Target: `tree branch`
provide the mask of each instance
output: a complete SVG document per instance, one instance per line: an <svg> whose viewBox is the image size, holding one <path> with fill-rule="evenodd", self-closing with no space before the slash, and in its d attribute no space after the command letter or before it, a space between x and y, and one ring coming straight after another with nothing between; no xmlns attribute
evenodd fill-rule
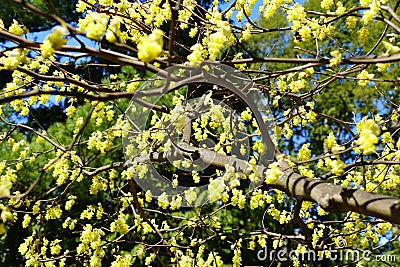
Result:
<svg viewBox="0 0 400 267"><path fill-rule="evenodd" d="M293 197L298 197L302 199L315 202L325 210L332 211L350 211L355 212L369 216L373 216L387 221L393 223L400 224L400 199L380 194L370 193L362 190L349 188L329 183L317 178L313 179L308 178L294 172L287 162L282 161L279 166L284 174L280 177L275 185L269 185L275 188L281 190ZM145 163L156 162L163 162L167 160L175 159L190 158L195 152L197 160L215 167L219 169L225 169L225 165L233 166L237 172L247 173L249 165L247 161L230 156L223 155L207 149L193 147L185 143L181 143L178 145L186 150L184 151L172 151L161 153L154 152L150 155L134 158L133 161ZM256 164L256 170L259 175L264 178L267 167Z"/></svg>

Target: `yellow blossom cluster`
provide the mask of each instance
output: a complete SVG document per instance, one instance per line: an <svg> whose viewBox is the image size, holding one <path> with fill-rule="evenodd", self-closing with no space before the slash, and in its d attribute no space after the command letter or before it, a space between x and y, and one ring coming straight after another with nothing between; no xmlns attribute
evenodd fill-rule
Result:
<svg viewBox="0 0 400 267"><path fill-rule="evenodd" d="M67 41L64 37L67 33L67 29L65 25L63 26L58 26L54 28L52 32L48 35L46 37L40 47L41 49L42 55L44 58L48 58L53 56L54 54L54 50L60 50L67 42Z"/></svg>
<svg viewBox="0 0 400 267"><path fill-rule="evenodd" d="M18 21L14 19L13 18L13 22L10 26L8 30L10 32L13 34L21 36L22 35L28 33L28 29L24 25L20 25ZM2 20L1 23L3 29L4 27L3 21Z"/></svg>
<svg viewBox="0 0 400 267"><path fill-rule="evenodd" d="M86 36L91 39L95 40L100 41L101 39L104 35L107 27L108 22L108 18L107 14L88 11L88 12L84 18L79 20L78 27L78 29L84 32L86 32Z"/></svg>
<svg viewBox="0 0 400 267"><path fill-rule="evenodd" d="M26 56L27 50L23 49L13 49L13 50L5 52L3 57L0 58L0 61L3 65L0 69L11 70L15 70L18 66L19 64L26 63L27 59Z"/></svg>
<svg viewBox="0 0 400 267"><path fill-rule="evenodd" d="M282 0L273 1L269 0L264 0L262 5L259 8L259 13L262 13L263 17L266 19L273 17L273 16L282 4L286 1Z"/></svg>
<svg viewBox="0 0 400 267"><path fill-rule="evenodd" d="M193 63L193 65L195 65L203 61L204 59L203 50L203 46L200 44L196 44L192 46L190 50L193 52L187 56L187 58L189 62Z"/></svg>
<svg viewBox="0 0 400 267"><path fill-rule="evenodd" d="M298 153L298 155L297 159L301 161L310 159L311 155L311 150L309 148L310 144L308 142L307 144L303 144Z"/></svg>
<svg viewBox="0 0 400 267"><path fill-rule="evenodd" d="M138 59L146 63L150 62L159 57L163 50L163 33L160 29L155 29L150 35L144 36L140 38L137 46L138 50Z"/></svg>
<svg viewBox="0 0 400 267"><path fill-rule="evenodd" d="M83 228L80 238L81 243L78 245L77 250L78 255L82 254L86 254L91 255L89 264L92 266L98 266L105 254L104 250L101 245L101 238L105 235L104 231L100 229L94 228L89 224L86 224Z"/></svg>
<svg viewBox="0 0 400 267"><path fill-rule="evenodd" d="M193 11L195 7L196 2L193 0L183 0L182 5L186 7L185 8L178 11L178 20L181 22L180 27L182 30L188 28L188 23L191 18L193 14Z"/></svg>
<svg viewBox="0 0 400 267"><path fill-rule="evenodd" d="M121 213L118 218L115 221L110 224L110 231L113 232L118 232L122 234L126 234L127 233L129 229L128 225L127 225L125 220L122 216Z"/></svg>
<svg viewBox="0 0 400 267"><path fill-rule="evenodd" d="M274 162L268 166L268 169L265 174L265 182L272 185L276 184L276 183L279 178L283 173L280 168L278 162Z"/></svg>
<svg viewBox="0 0 400 267"><path fill-rule="evenodd" d="M369 155L375 153L376 149L376 144L379 142L378 137L380 134L380 129L373 119L367 119L366 117L357 124L357 131L359 132L359 136L358 140L356 140L355 144L359 145L358 149L361 150L364 155Z"/></svg>
<svg viewBox="0 0 400 267"><path fill-rule="evenodd" d="M331 51L330 53L333 58L331 60L330 58L330 62L329 66L334 68L339 66L342 60L342 54L337 50L333 50L335 51Z"/></svg>
<svg viewBox="0 0 400 267"><path fill-rule="evenodd" d="M374 74L370 73L369 74L367 70L363 70L362 72L357 75L357 79L359 79L358 84L363 87L367 86L368 83L374 78Z"/></svg>

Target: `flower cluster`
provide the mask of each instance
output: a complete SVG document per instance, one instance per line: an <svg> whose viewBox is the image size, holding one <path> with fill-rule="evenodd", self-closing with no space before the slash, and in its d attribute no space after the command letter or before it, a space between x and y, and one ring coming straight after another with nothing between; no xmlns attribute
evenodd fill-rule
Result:
<svg viewBox="0 0 400 267"><path fill-rule="evenodd" d="M158 57L159 57L163 50L163 33L160 29L156 29L149 35L147 35L140 38L137 46L138 50L138 58L143 62L147 63L152 61Z"/></svg>
<svg viewBox="0 0 400 267"><path fill-rule="evenodd" d="M265 174L265 182L272 185L276 184L276 183L279 178L283 173L279 166L279 163L277 162L273 162L275 163L270 164Z"/></svg>
<svg viewBox="0 0 400 267"><path fill-rule="evenodd" d="M370 81L370 80L374 78L374 74L370 73L369 74L367 70L363 70L362 72L357 75L357 79L359 79L358 84L363 87L367 86L367 85Z"/></svg>
<svg viewBox="0 0 400 267"><path fill-rule="evenodd" d="M54 28L54 30L48 35L47 35L43 43L40 47L42 52L42 56L45 58L48 58L54 55L54 50L60 50L67 42L67 40L63 37L67 34L67 30L66 26L58 26Z"/></svg>
<svg viewBox="0 0 400 267"><path fill-rule="evenodd" d="M79 20L78 27L78 29L84 32L86 32L86 36L91 39L98 41L100 41L103 36L104 36L107 26L109 19L107 15L103 13L101 13L93 12L89 11L84 18Z"/></svg>
<svg viewBox="0 0 400 267"><path fill-rule="evenodd" d="M263 17L266 19L273 17L273 16L277 11L282 4L284 4L285 0L276 0L274 1L264 1L264 5L261 5L259 8L259 12L262 13Z"/></svg>
<svg viewBox="0 0 400 267"><path fill-rule="evenodd" d="M310 159L311 155L311 150L309 148L310 144L303 144L298 153L298 155L297 159L300 161L306 160Z"/></svg>
<svg viewBox="0 0 400 267"><path fill-rule="evenodd" d="M369 155L375 153L376 149L375 145L379 142L378 137L380 134L380 129L373 119L369 119L365 118L357 124L357 129L359 133L359 137L358 140L356 140L355 144L359 145L359 149L361 150L364 155Z"/></svg>
<svg viewBox="0 0 400 267"><path fill-rule="evenodd" d="M18 35L20 36L24 34L28 33L28 29L23 25L20 25L19 22L14 19L13 18L13 22L10 26L8 30L10 32L16 35ZM2 21L1 22L1 28L4 28L4 25Z"/></svg>
<svg viewBox="0 0 400 267"><path fill-rule="evenodd" d="M192 63L194 64L192 65L196 65L204 60L203 51L203 46L200 44L196 44L192 46L190 50L193 52L187 56L188 61Z"/></svg>
<svg viewBox="0 0 400 267"><path fill-rule="evenodd" d="M333 50L335 51L331 51L330 54L330 55L334 58L330 59L330 63L329 66L334 68L339 66L342 60L342 54L337 50Z"/></svg>
<svg viewBox="0 0 400 267"><path fill-rule="evenodd" d="M1 69L10 70L15 70L21 63L25 63L27 59L26 57L26 53L27 51L23 49L12 49L14 50L4 52L4 56L0 58L0 61L3 65L3 67L0 67L0 71Z"/></svg>
<svg viewBox="0 0 400 267"><path fill-rule="evenodd" d="M182 4L185 8L179 10L178 13L178 20L181 22L180 27L182 30L187 28L188 27L188 23L192 16L195 6L196 2L193 0L183 0Z"/></svg>
<svg viewBox="0 0 400 267"><path fill-rule="evenodd" d="M222 14L215 8L211 9L211 14L207 14L207 17L211 23L210 28L213 32L212 33L208 32L208 35L204 37L202 42L203 46L208 48L208 54L210 60L215 60L226 46L227 45L232 45L234 41L234 37L232 33L230 24L226 21L222 20Z"/></svg>
<svg viewBox="0 0 400 267"><path fill-rule="evenodd" d="M366 25L372 22L374 17L379 11L380 9L378 1L372 1L369 5L369 10L366 10L363 14L362 19L361 17L361 22L365 25Z"/></svg>

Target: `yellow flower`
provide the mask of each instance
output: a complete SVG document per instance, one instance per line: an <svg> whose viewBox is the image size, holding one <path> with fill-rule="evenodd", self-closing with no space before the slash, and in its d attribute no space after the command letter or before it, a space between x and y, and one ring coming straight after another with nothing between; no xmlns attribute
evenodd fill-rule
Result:
<svg viewBox="0 0 400 267"><path fill-rule="evenodd" d="M117 219L113 222L110 225L110 231L113 232L118 232L124 234L126 234L128 232L129 228L127 224L126 223L125 219L120 215L119 215L118 219Z"/></svg>
<svg viewBox="0 0 400 267"><path fill-rule="evenodd" d="M62 241L58 239L56 239L50 243L50 250L52 255L58 255L61 251L61 247L58 243Z"/></svg>
<svg viewBox="0 0 400 267"><path fill-rule="evenodd" d="M71 195L68 198L68 200L65 204L65 210L71 210L72 207L75 203L75 199L78 197Z"/></svg>
<svg viewBox="0 0 400 267"><path fill-rule="evenodd" d="M326 139L324 139L324 144L326 148L330 150L331 149L337 145L336 139L335 138L332 132L331 131Z"/></svg>
<svg viewBox="0 0 400 267"><path fill-rule="evenodd" d="M367 28L363 27L361 29L357 31L360 42L362 43L366 41L368 37L369 31Z"/></svg>
<svg viewBox="0 0 400 267"><path fill-rule="evenodd" d="M357 129L360 135L358 140L355 142L358 146L359 144L359 148L363 153L365 155L369 155L375 153L376 149L375 144L377 144L379 140L377 136L380 134L380 129L373 119L368 119L367 121L365 117L362 121L357 124Z"/></svg>
<svg viewBox="0 0 400 267"><path fill-rule="evenodd" d="M91 13L87 16L88 22L88 23L85 28L87 37L95 40L100 41L103 36L107 26L108 20L108 18L106 14L96 13Z"/></svg>
<svg viewBox="0 0 400 267"><path fill-rule="evenodd" d="M246 28L243 32L242 30L242 35L243 35L241 40L248 41L250 39L251 35L251 26L248 22L246 25Z"/></svg>
<svg viewBox="0 0 400 267"><path fill-rule="evenodd" d="M386 70L390 65L390 63L378 63L376 64L377 70L378 72L382 72L382 73L386 71Z"/></svg>
<svg viewBox="0 0 400 267"><path fill-rule="evenodd" d="M4 56L0 58L1 61L4 66L3 68L7 70L14 70L18 67L19 63L21 63L25 61L26 59L24 51L19 49L14 49L11 51L7 51L4 53L6 56L5 58Z"/></svg>
<svg viewBox="0 0 400 267"><path fill-rule="evenodd" d="M371 0L360 0L360 5L363 7L367 7L371 2Z"/></svg>
<svg viewBox="0 0 400 267"><path fill-rule="evenodd" d="M100 0L99 3L103 6L111 6L113 4L113 0Z"/></svg>
<svg viewBox="0 0 400 267"><path fill-rule="evenodd" d="M242 262L241 253L240 249L235 249L234 252L234 256L232 260L233 264L233 266L237 267L240 266L241 266L241 260Z"/></svg>
<svg viewBox="0 0 400 267"><path fill-rule="evenodd" d="M303 145L299 151L298 156L298 158L297 159L301 161L306 160L308 160L311 156L311 150L309 148L310 144L303 144Z"/></svg>
<svg viewBox="0 0 400 267"><path fill-rule="evenodd" d="M163 31L159 30L160 29L155 29L150 35L141 37L137 46L138 50L138 58L143 62L147 63L152 61L156 58L162 53L163 49Z"/></svg>
<svg viewBox="0 0 400 267"><path fill-rule="evenodd" d="M356 26L357 22L357 18L355 17L348 17L346 20L346 26L350 29L354 29Z"/></svg>
<svg viewBox="0 0 400 267"><path fill-rule="evenodd" d="M68 41L64 38L63 37L67 34L67 30L66 27L62 27L58 26L59 27L55 27L53 31L44 39L47 40L51 43L51 45L52 47L58 50L62 48L62 46L66 44L67 42Z"/></svg>
<svg viewBox="0 0 400 267"><path fill-rule="evenodd" d="M314 171L305 166L299 166L298 169L301 175L309 178L314 178Z"/></svg>
<svg viewBox="0 0 400 267"><path fill-rule="evenodd" d="M12 183L10 182L6 182L0 185L0 196L6 196L10 195L10 190L12 186Z"/></svg>
<svg viewBox="0 0 400 267"><path fill-rule="evenodd" d="M185 191L184 194L185 199L189 205L193 203L196 199L197 198L197 194L193 189L193 188L190 189Z"/></svg>
<svg viewBox="0 0 400 267"><path fill-rule="evenodd" d="M145 198L146 202L151 202L153 197L152 192L149 190L147 190L145 194Z"/></svg>
<svg viewBox="0 0 400 267"><path fill-rule="evenodd" d="M24 217L24 219L22 223L23 228L29 227L28 226L31 220L31 217L27 214L25 214Z"/></svg>
<svg viewBox="0 0 400 267"><path fill-rule="evenodd" d="M167 209L170 204L168 198L168 197L165 192L161 194L158 198L158 203L159 207L164 208L162 209Z"/></svg>
<svg viewBox="0 0 400 267"><path fill-rule="evenodd" d="M331 172L335 175L339 176L343 175L344 171L344 169L346 166L340 159L336 159L338 160L329 161L329 167L331 168Z"/></svg>
<svg viewBox="0 0 400 267"><path fill-rule="evenodd" d="M283 173L279 167L279 163L277 162L273 162L275 163L270 164L268 169L265 173L266 181L267 184L272 184L270 185L276 184L276 183L279 178Z"/></svg>
<svg viewBox="0 0 400 267"><path fill-rule="evenodd" d="M71 105L67 108L66 109L66 114L68 118L70 118L74 116L76 109L73 105Z"/></svg>
<svg viewBox="0 0 400 267"><path fill-rule="evenodd" d="M346 8L343 6L342 2L337 2L336 4L336 8L337 8L335 12L335 14L339 15L340 16L342 15L346 12Z"/></svg>
<svg viewBox="0 0 400 267"><path fill-rule="evenodd" d="M120 27L121 19L117 18L113 18L110 22L109 26L106 32L106 38L109 42L114 43L118 42L118 38L121 34Z"/></svg>
<svg viewBox="0 0 400 267"><path fill-rule="evenodd" d="M364 24L362 25L366 25L372 22L374 17L376 14L378 10L372 8L369 10L365 11L361 19L361 22Z"/></svg>
<svg viewBox="0 0 400 267"><path fill-rule="evenodd" d="M191 49L192 53L187 56L188 61L195 64L202 62L204 60L203 55L203 46L200 44L196 44L191 47Z"/></svg>
<svg viewBox="0 0 400 267"><path fill-rule="evenodd" d="M45 219L48 220L57 219L61 217L63 211L61 210L60 205L58 205L53 207L49 206L46 212Z"/></svg>
<svg viewBox="0 0 400 267"><path fill-rule="evenodd" d="M323 0L320 5L321 7L322 8L326 10L328 10L334 5L334 1L332 0Z"/></svg>
<svg viewBox="0 0 400 267"><path fill-rule="evenodd" d="M52 44L49 40L44 40L44 41L40 46L41 51L42 55L44 58L48 58L54 55L54 50Z"/></svg>
<svg viewBox="0 0 400 267"><path fill-rule="evenodd" d="M333 67L338 67L340 64L342 60L342 54L337 50L335 50L330 52L330 55L334 57L331 59L330 60L330 65L328 66L335 68Z"/></svg>
<svg viewBox="0 0 400 267"><path fill-rule="evenodd" d="M179 195L173 197L171 203L170 202L171 210L175 210L180 208L182 204L182 197Z"/></svg>
<svg viewBox="0 0 400 267"><path fill-rule="evenodd" d="M14 19L12 24L9 28L9 32L13 33L13 34L21 36L23 34L27 32L26 28L18 23L19 22Z"/></svg>
<svg viewBox="0 0 400 267"><path fill-rule="evenodd" d="M198 28L194 27L195 28L191 28L191 30L189 32L189 37L194 38L198 31Z"/></svg>
<svg viewBox="0 0 400 267"><path fill-rule="evenodd" d="M252 114L249 108L247 107L241 114L241 119L244 120L251 121L252 119Z"/></svg>
<svg viewBox="0 0 400 267"><path fill-rule="evenodd" d="M226 187L226 186L223 179L221 178L216 179L212 180L208 186L208 191L209 195L208 197L211 202L213 202L217 200L222 198L223 193Z"/></svg>
<svg viewBox="0 0 400 267"><path fill-rule="evenodd" d="M358 80L359 78L358 84L363 87L364 87L368 84L370 80L374 78L374 74L369 74L367 70L363 70L362 72L357 75Z"/></svg>

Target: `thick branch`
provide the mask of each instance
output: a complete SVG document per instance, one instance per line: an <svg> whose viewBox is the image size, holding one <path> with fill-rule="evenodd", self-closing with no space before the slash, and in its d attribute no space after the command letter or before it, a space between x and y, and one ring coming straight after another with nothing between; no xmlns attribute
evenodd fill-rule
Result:
<svg viewBox="0 0 400 267"><path fill-rule="evenodd" d="M276 184L271 186L281 190L294 197L318 203L323 209L331 211L350 211L359 213L364 215L377 217L392 223L400 224L400 199L380 194L371 193L361 190L348 188L326 182L320 179L311 179L300 175L294 172L287 162L284 161L280 163L280 167L284 174L278 180ZM152 161L162 162L168 159L182 159L182 156L188 158L196 158L196 161L200 160L204 163L220 169L225 169L225 165L234 166L237 172L246 173L249 165L247 161L230 156L222 155L210 150L192 147L185 143L178 144L186 151L176 151L161 153L153 153L146 157L135 158L134 161L148 163ZM264 178L267 167L257 165L257 172Z"/></svg>
<svg viewBox="0 0 400 267"><path fill-rule="evenodd" d="M326 210L341 211L351 211L366 215L380 218L392 223L400 224L400 199L380 194L374 194L361 190L348 188L325 182L319 179L312 179L304 177L294 172L286 162L282 162L280 166L284 174L278 181L277 184L282 190L296 197L297 196L301 197L305 200L315 201L323 208Z"/></svg>

